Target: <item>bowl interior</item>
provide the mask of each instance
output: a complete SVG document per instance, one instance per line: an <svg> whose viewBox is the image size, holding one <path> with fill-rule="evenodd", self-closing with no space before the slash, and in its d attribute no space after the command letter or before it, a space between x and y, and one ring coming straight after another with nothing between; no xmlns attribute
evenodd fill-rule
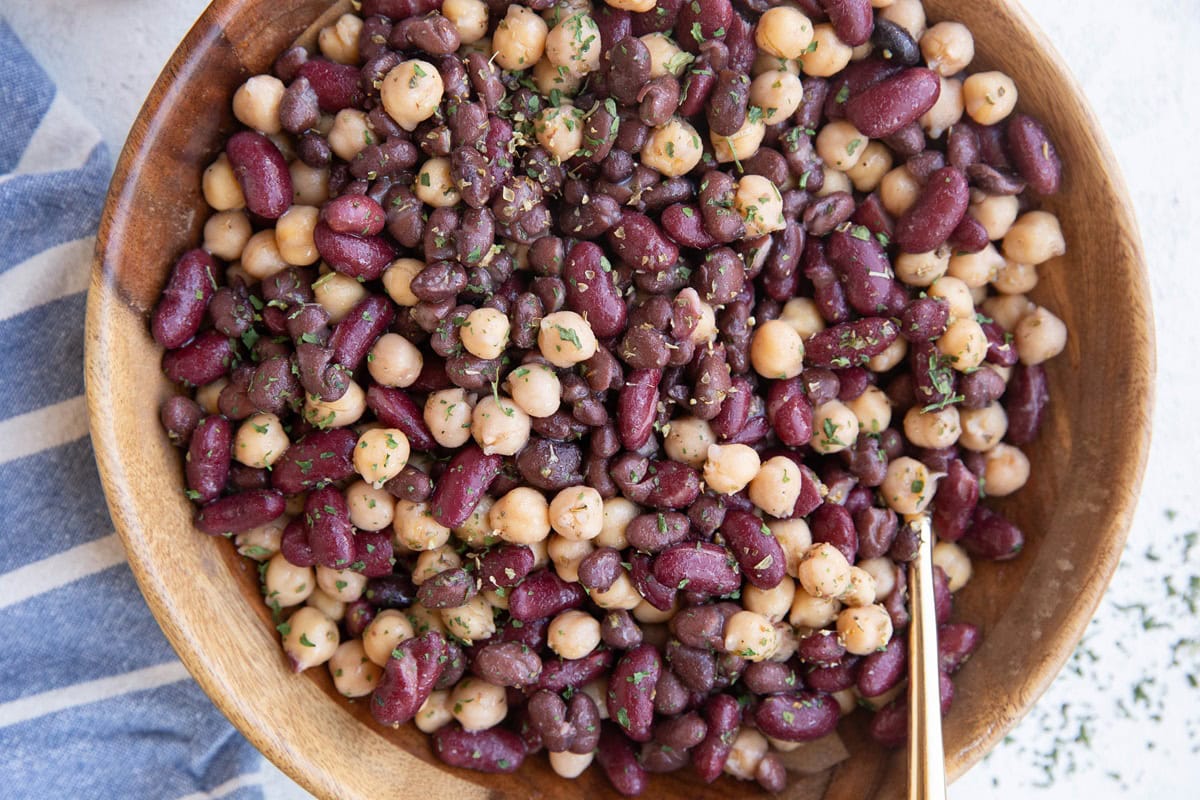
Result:
<svg viewBox="0 0 1200 800"><path fill-rule="evenodd" d="M611 792L597 769L572 782L560 780L539 757L513 776L487 776L444 768L431 754L427 737L410 728L394 731L375 724L362 701L349 704L335 692L324 669L294 677L285 667L269 612L259 598L256 573L224 542L200 535L191 528L191 510L180 489L180 457L159 433L157 410L173 389L159 372L160 352L148 335L147 316L176 256L199 241L206 214L199 177L234 127L228 101L246 76L267 70L276 54L349 6L321 0L217 0L204 13L155 84L118 164L103 218L89 296L87 378L93 440L111 511L149 605L184 662L222 711L272 760L317 795L333 797L417 796L434 788L460 796L583 797ZM981 625L984 644L956 680L956 702L944 728L949 775L958 776L987 752L1048 686L1082 633L1119 559L1142 474L1149 439L1153 365L1152 329L1142 254L1129 202L1111 153L1075 83L1046 39L1014 2L926 0L931 20L957 19L975 33L977 53L972 69L999 68L1017 79L1021 108L1045 121L1066 164L1063 192L1046 206L1061 217L1069 254L1042 268L1034 299L1058 313L1071 329L1067 351L1049 365L1053 397L1048 422L1031 450L1032 482L1003 508L1027 531L1027 550L1013 562L977 564L974 579L958 596L956 617ZM904 792L904 754L882 754L864 739L861 717L842 729L852 757L830 773L794 779L788 796L839 798L895 797ZM697 800L759 790L726 778L707 786L686 773L655 777L654 792Z"/></svg>

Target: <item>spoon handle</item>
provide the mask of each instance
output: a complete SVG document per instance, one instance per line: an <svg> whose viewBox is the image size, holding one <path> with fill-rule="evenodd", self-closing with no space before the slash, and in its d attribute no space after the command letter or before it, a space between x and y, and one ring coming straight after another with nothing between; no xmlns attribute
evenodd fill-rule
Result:
<svg viewBox="0 0 1200 800"><path fill-rule="evenodd" d="M916 557L909 564L909 583L911 614L909 637L909 800L946 800L946 782L941 720L936 616L933 584L932 539L929 516L921 515L909 520L921 538Z"/></svg>

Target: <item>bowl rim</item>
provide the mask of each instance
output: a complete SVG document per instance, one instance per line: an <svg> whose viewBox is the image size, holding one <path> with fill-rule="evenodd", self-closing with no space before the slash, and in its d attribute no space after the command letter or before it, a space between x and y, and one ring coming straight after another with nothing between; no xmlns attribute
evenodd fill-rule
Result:
<svg viewBox="0 0 1200 800"><path fill-rule="evenodd" d="M201 13L157 77L132 126L115 167L106 198L92 262L86 312L85 376L89 423L97 466L111 517L139 587L159 625L187 669L217 707L253 745L305 789L317 795L330 791L331 783L322 780L318 767L281 750L278 740L260 725L257 710L239 701L235 693L215 678L212 657L196 644L191 625L156 578L153 563L139 550L138 539L146 537L138 520L128 512L129 496L111 410L114 372L105 367L106 317L122 300L106 268L115 241L110 238L114 211L136 184L136 177L149 155L147 139L161 119L179 65L194 59L211 42L211 31L229 20L240 0L213 0ZM955 780L976 763L1033 708L1061 671L1091 621L1117 567L1129 535L1149 453L1152 414L1155 402L1156 349L1152 305L1146 280L1130 286L1127 300L1143 323L1145 373L1141 378L1145 390L1137 410L1141 422L1128 454L1134 473L1133 490L1115 495L1102 537L1113 545L1098 559L1102 567L1086 578L1052 648L1046 650L1021 702L1008 705L986 732L947 757L947 778ZM1104 172L1114 200L1114 216L1126 231L1131 259L1144 277L1148 273L1140 229L1125 180L1103 129L1076 78L1046 34L1018 0L1002 0L1006 11L1028 32L1056 74L1065 93L1078 99L1079 108L1109 169ZM348 6L346 0L332 1L329 9L317 18L324 19Z"/></svg>

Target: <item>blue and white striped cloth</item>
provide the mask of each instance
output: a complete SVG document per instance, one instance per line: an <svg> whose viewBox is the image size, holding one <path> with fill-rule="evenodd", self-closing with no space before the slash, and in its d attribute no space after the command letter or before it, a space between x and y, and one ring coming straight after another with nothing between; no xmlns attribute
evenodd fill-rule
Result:
<svg viewBox="0 0 1200 800"><path fill-rule="evenodd" d="M96 229L112 163L98 132L75 111L0 18L0 590L0 796L7 798L261 798L263 759L221 715L187 673L162 634L139 593L106 510L88 436L83 377L85 291Z"/></svg>

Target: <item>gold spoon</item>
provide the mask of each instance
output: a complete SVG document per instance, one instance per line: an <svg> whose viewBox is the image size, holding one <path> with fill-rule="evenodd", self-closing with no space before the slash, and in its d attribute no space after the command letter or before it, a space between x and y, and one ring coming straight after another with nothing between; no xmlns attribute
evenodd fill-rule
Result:
<svg viewBox="0 0 1200 800"><path fill-rule="evenodd" d="M932 538L929 517L922 513L908 519L907 523L915 528L920 540L916 555L909 565L908 580L911 614L909 637L909 800L946 800L946 781L941 720L936 616L933 585Z"/></svg>

